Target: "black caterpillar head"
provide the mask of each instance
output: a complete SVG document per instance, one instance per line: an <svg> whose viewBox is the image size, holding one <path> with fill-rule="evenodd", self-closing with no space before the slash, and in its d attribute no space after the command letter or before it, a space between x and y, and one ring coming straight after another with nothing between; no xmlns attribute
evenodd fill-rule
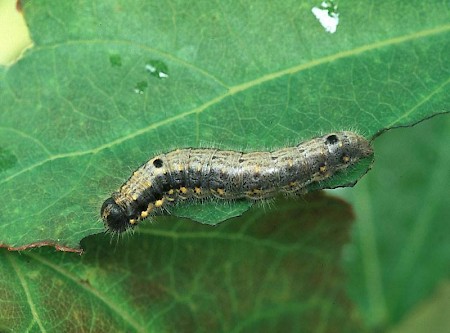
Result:
<svg viewBox="0 0 450 333"><path fill-rule="evenodd" d="M101 215L104 222L107 227L111 232L118 233L124 232L124 231L133 226L130 222L126 214L124 209L117 204L111 196L104 202L101 208Z"/></svg>

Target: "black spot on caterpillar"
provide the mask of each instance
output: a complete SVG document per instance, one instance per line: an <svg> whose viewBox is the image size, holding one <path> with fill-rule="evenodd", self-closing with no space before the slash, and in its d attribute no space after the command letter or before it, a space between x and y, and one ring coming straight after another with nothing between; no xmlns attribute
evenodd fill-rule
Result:
<svg viewBox="0 0 450 333"><path fill-rule="evenodd" d="M295 194L304 194L309 184L328 179L337 172L345 169L363 159L374 154L369 142L361 136L351 132L336 132L304 142L298 145L269 152L244 152L194 148L180 149L156 156L137 169L122 187L103 203L101 210L101 216L109 231L119 233L133 227L149 216L162 213L164 206L188 199L196 199L215 198L227 200L235 200L239 199L258 200L271 197L280 192Z"/></svg>

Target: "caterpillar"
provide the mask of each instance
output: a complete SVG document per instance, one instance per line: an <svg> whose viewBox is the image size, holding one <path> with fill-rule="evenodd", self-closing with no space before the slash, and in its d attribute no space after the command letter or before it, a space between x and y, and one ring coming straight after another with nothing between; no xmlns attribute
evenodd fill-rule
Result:
<svg viewBox="0 0 450 333"><path fill-rule="evenodd" d="M344 131L329 134L301 143L296 146L284 148L270 152L243 152L213 149L189 148L176 150L155 156L136 170L126 182L104 202L101 208L102 220L109 231L119 233L135 226L148 217L163 212L164 207L187 199L198 199L215 198L225 200L247 199L254 201L272 197L279 192L297 195L306 193L308 184L328 179L337 172L345 169L363 159L374 154L369 142L364 138L352 132Z"/></svg>

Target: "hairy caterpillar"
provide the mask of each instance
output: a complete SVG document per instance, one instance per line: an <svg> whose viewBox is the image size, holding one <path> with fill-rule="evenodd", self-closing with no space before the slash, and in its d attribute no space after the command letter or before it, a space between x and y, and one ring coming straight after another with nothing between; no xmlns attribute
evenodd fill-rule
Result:
<svg viewBox="0 0 450 333"><path fill-rule="evenodd" d="M373 154L372 148L367 140L352 132L336 132L304 142L298 145L269 152L250 152L226 151L215 149L200 149L194 148L180 149L154 157L137 169L122 187L103 203L101 210L101 216L109 231L120 233L133 226L149 216L161 213L164 206L186 199L194 199L215 198L227 200L245 199L258 200L271 197L280 192L296 194L305 194L307 185L328 179L338 171L342 170Z"/></svg>

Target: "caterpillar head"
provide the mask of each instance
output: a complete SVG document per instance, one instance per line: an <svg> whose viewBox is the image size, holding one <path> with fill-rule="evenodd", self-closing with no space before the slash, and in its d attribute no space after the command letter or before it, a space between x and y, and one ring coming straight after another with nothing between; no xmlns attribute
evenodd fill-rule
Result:
<svg viewBox="0 0 450 333"><path fill-rule="evenodd" d="M114 199L111 197L104 202L101 208L101 215L104 222L107 227L111 232L116 233L121 233L133 226L130 221L124 209L116 203Z"/></svg>

